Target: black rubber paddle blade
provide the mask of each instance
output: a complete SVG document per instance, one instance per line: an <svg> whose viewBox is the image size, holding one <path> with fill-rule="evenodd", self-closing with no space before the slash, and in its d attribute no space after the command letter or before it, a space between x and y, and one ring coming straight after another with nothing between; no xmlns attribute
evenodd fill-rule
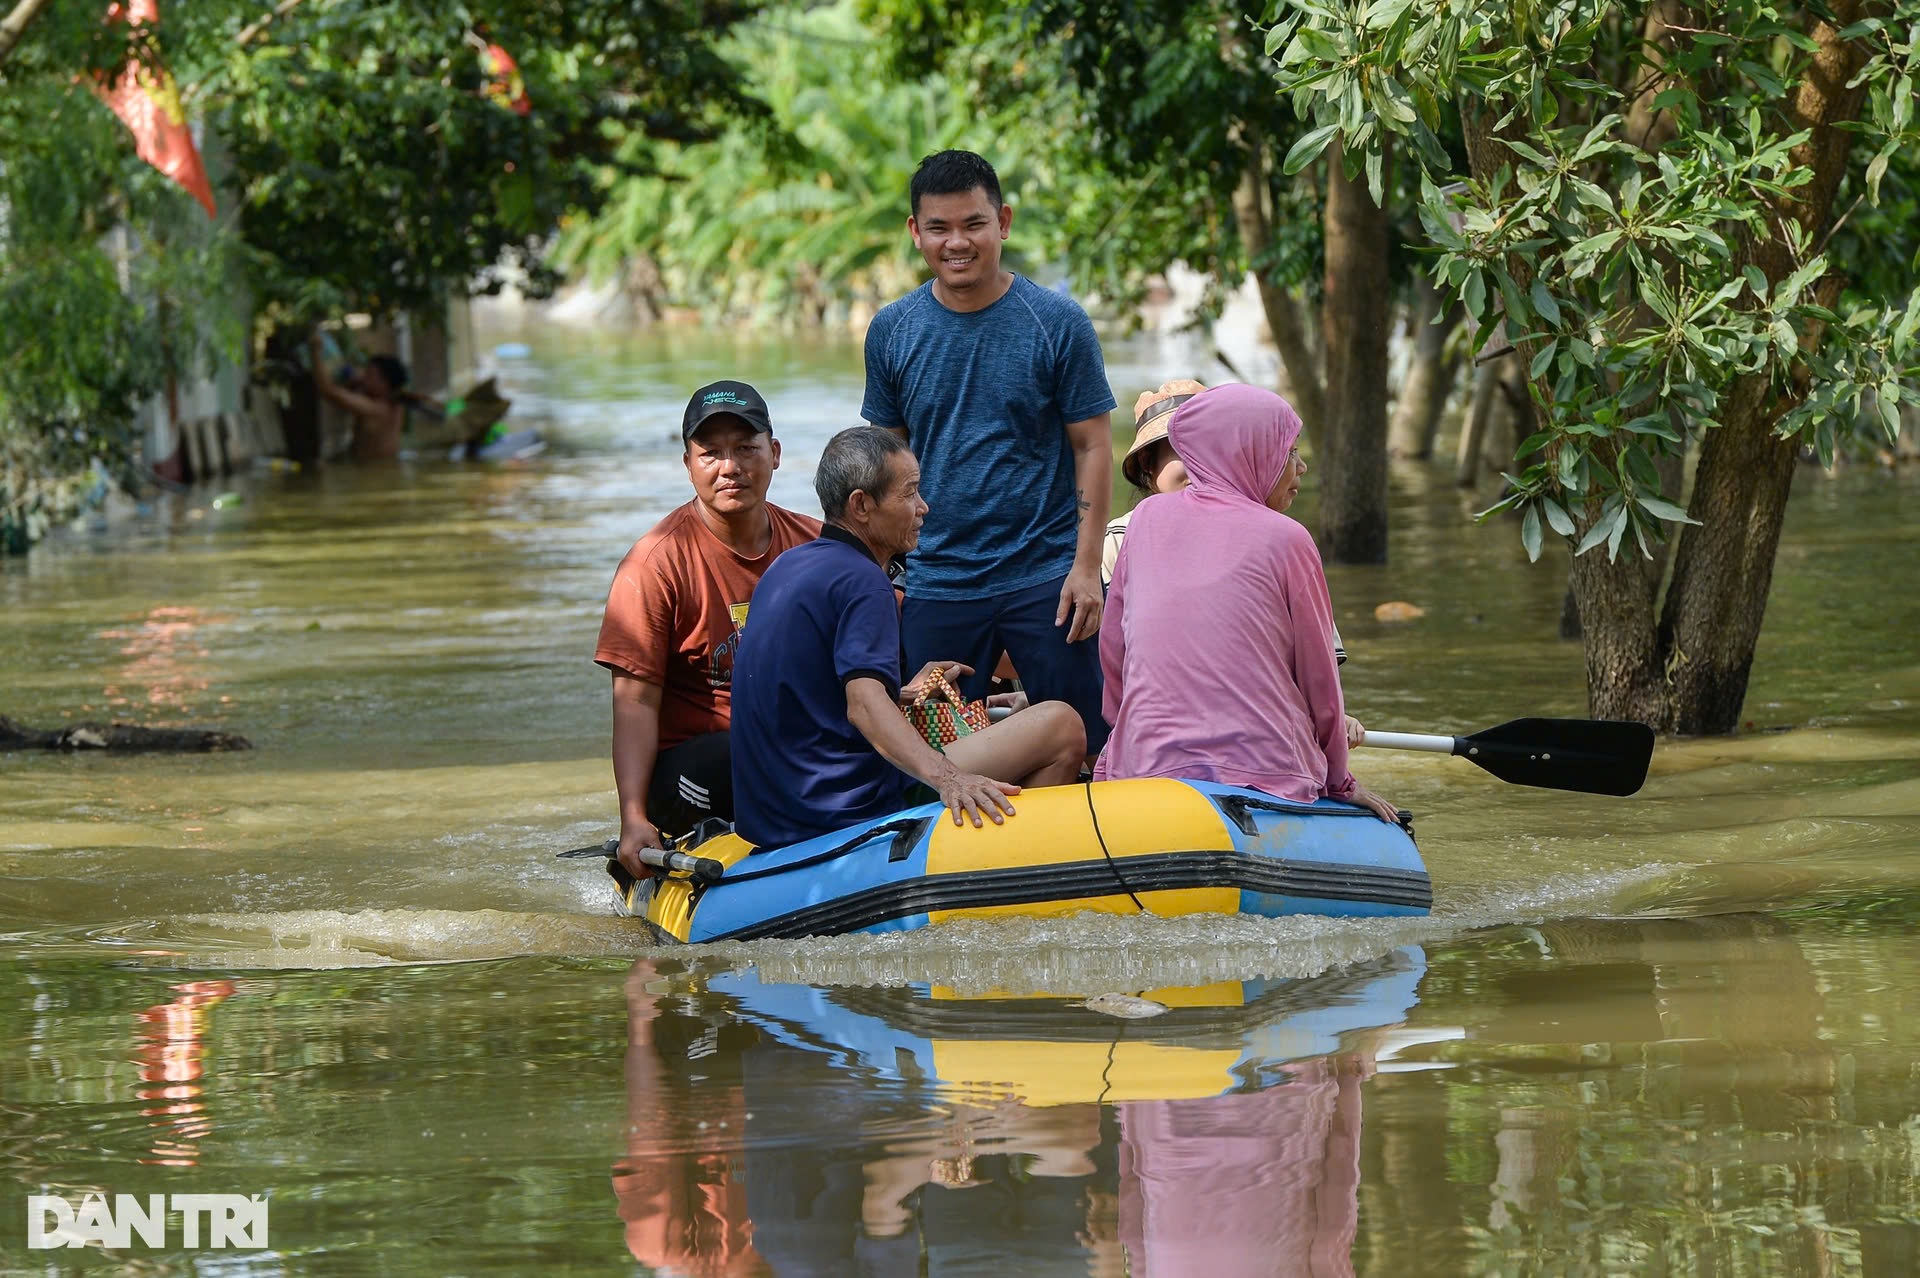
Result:
<svg viewBox="0 0 1920 1278"><path fill-rule="evenodd" d="M1515 784L1570 791L1621 796L1635 794L1645 782L1654 744L1654 734L1650 726L1634 721L1522 718L1456 740L1454 752L1503 780Z"/></svg>

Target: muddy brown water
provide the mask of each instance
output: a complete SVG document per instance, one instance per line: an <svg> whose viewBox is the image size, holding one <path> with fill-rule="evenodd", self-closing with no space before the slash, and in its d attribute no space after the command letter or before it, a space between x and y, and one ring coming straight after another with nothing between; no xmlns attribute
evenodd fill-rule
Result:
<svg viewBox="0 0 1920 1278"><path fill-rule="evenodd" d="M786 439L775 499L808 509L810 458L859 408L856 347L673 334L638 343L532 329L502 383L554 444L534 465L499 470L424 459L387 471L258 476L173 497L102 532L67 534L0 569L0 712L37 725L88 714L243 731L257 750L207 758L0 757L0 1272L879 1274L1912 1274L1920 1262L1920 666L1912 472L1799 476L1741 737L1661 744L1646 790L1625 801L1510 788L1455 760L1371 751L1357 759L1365 781L1415 812L1437 899L1421 920L1074 919L662 952L613 915L597 868L551 858L612 828L605 677L588 658L608 577L625 546L685 493L673 428L689 385L753 369ZM1555 638L1563 573L1527 564L1510 529L1472 526L1472 500L1414 467L1395 473L1392 565L1331 572L1353 711L1375 728L1450 732L1583 709L1579 651ZM30 1250L28 1194L265 1194L272 1214L266 1250L189 1249L176 1216L162 1248ZM1148 382L1193 368L1176 351L1116 345L1111 370L1123 403ZM1394 599L1427 610L1406 624L1373 620Z"/></svg>

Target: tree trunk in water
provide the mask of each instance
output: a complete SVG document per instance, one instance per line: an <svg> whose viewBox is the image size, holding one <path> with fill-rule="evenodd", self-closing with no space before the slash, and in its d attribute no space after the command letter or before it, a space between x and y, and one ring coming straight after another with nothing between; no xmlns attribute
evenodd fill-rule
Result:
<svg viewBox="0 0 1920 1278"><path fill-rule="evenodd" d="M225 732L193 729L153 729L124 724L82 723L59 729L31 729L0 715L0 749L108 749L124 752L155 751L178 752L211 752L252 748L245 737Z"/></svg>
<svg viewBox="0 0 1920 1278"><path fill-rule="evenodd" d="M1653 621L1658 580L1638 554L1625 549L1611 564L1600 547L1574 560L1572 586L1586 637L1590 711L1598 717L1639 719L1666 733L1711 734L1736 731L1766 605L1798 447L1773 435L1772 426L1786 406L1763 379L1747 379L1729 396L1723 425L1707 434L1688 512L1702 526L1685 528L1673 552L1675 566L1658 626Z"/></svg>
<svg viewBox="0 0 1920 1278"><path fill-rule="evenodd" d="M1388 456L1426 461L1432 457L1434 437L1457 375L1459 359L1447 357L1446 346L1464 313L1459 303L1449 304L1424 271L1416 275L1414 309L1412 315L1414 352L1389 428Z"/></svg>
<svg viewBox="0 0 1920 1278"><path fill-rule="evenodd" d="M1269 328L1281 357L1283 386L1292 404L1301 416L1309 439L1322 447L1327 427L1326 392L1321 377L1321 367L1306 317L1298 298L1289 292L1262 281L1260 288Z"/></svg>
<svg viewBox="0 0 1920 1278"><path fill-rule="evenodd" d="M1794 468L1796 444L1773 437L1774 425L1805 395L1805 366L1783 391L1772 368L1740 379L1723 394L1719 425L1706 434L1688 510L1700 524L1676 533L1672 578L1656 620L1658 582L1636 553L1626 549L1610 563L1603 546L1574 559L1571 583L1585 635L1590 708L1597 717L1640 719L1665 732L1724 733L1736 730L1762 622ZM1736 265L1753 264L1775 285L1797 266L1778 222L1795 220L1817 244L1831 223L1834 194L1845 172L1852 137L1837 127L1858 117L1865 86L1847 87L1866 55L1860 43L1840 40L1839 29L1858 20L1867 7L1857 1L1833 5L1835 22L1812 20L1806 30L1818 46L1794 92L1790 115L1810 135L1792 157L1811 179L1775 204L1765 237L1743 240ZM1505 150L1482 112L1463 111L1473 172L1484 180L1503 160ZM1817 299L1830 306L1841 280L1831 274L1818 286ZM1813 349L1824 333L1816 322L1802 333L1802 350ZM1515 263L1517 276L1527 274L1526 263Z"/></svg>
<svg viewBox="0 0 1920 1278"><path fill-rule="evenodd" d="M1320 440L1322 545L1330 560L1343 563L1385 563L1388 526L1386 448L1388 343L1390 293L1387 269L1389 226L1385 212L1370 196L1364 176L1349 180L1339 146L1328 149L1328 195L1325 211L1325 282L1323 316L1327 409L1326 427Z"/></svg>
<svg viewBox="0 0 1920 1278"><path fill-rule="evenodd" d="M1669 692L1667 717L1655 726L1682 733L1726 733L1736 730L1768 597L1798 446L1773 434L1776 423L1806 392L1804 365L1799 367L1791 391L1781 392L1766 373L1741 378L1724 398L1723 425L1705 437L1688 513L1703 526L1687 528L1675 550L1673 572L1660 626L1661 656ZM1778 212L1799 222L1818 243L1831 220L1832 205L1851 147L1851 135L1835 127L1858 116L1865 86L1847 86L1865 57L1858 44L1840 41L1837 26L1815 21L1809 31L1819 47L1793 97L1793 115L1812 135L1792 156L1813 175ZM1782 235L1745 241L1742 254L1776 283L1798 265ZM1816 286L1815 300L1830 307L1836 304L1842 279L1831 273ZM1857 20L1866 6L1856 3L1833 6L1840 26ZM1801 350L1815 349L1824 331L1816 321L1801 333Z"/></svg>
<svg viewBox="0 0 1920 1278"><path fill-rule="evenodd" d="M1310 439L1318 442L1325 425L1325 403L1319 367L1297 299L1255 266L1253 274L1269 330L1278 349L1291 402L1303 420ZM1256 136L1247 139L1248 159L1231 199L1241 240L1250 262L1258 263L1272 245L1272 231L1267 184L1264 143Z"/></svg>
<svg viewBox="0 0 1920 1278"><path fill-rule="evenodd" d="M1658 731L1668 730L1668 701L1655 625L1654 594L1631 550L1610 561L1603 546L1573 558L1570 581L1583 631L1590 713L1599 718L1637 720L1651 725Z"/></svg>
<svg viewBox="0 0 1920 1278"><path fill-rule="evenodd" d="M1479 463L1496 411L1500 406L1503 357L1474 368L1470 402L1457 444L1455 482L1457 488L1472 489L1478 483Z"/></svg>
<svg viewBox="0 0 1920 1278"><path fill-rule="evenodd" d="M1516 354L1506 357L1504 375L1499 385L1502 411L1498 417L1507 429L1496 440L1497 455L1487 459L1496 474L1515 465L1521 444L1539 430L1539 420L1529 390L1530 382L1527 365Z"/></svg>
<svg viewBox="0 0 1920 1278"><path fill-rule="evenodd" d="M1771 434L1777 413L1762 403L1751 404L1745 420L1731 420L1706 436L1689 513L1704 526L1688 529L1679 546L1660 635L1670 708L1664 728L1686 734L1725 733L1737 729L1772 578L1775 558L1796 463L1797 445Z"/></svg>

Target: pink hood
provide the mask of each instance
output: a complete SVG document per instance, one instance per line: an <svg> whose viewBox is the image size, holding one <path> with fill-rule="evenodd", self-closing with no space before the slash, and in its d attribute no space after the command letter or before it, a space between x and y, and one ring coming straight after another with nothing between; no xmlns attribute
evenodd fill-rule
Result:
<svg viewBox="0 0 1920 1278"><path fill-rule="evenodd" d="M1230 384L1204 391L1177 409L1169 425L1168 438L1187 469L1193 483L1182 495L1206 501L1248 501L1270 517L1276 513L1266 509L1265 500L1280 478L1303 426L1295 410L1279 395L1251 386Z"/></svg>
<svg viewBox="0 0 1920 1278"><path fill-rule="evenodd" d="M1281 397L1257 387L1229 385L1206 390L1176 410L1168 436L1194 483L1185 491L1145 498L1131 520L1118 559L1100 634L1106 717L1114 729L1097 773L1104 778L1182 777L1250 787L1299 801L1353 793L1344 734L1344 705L1333 651L1331 607L1318 551L1305 527L1265 505L1301 432L1300 418Z"/></svg>

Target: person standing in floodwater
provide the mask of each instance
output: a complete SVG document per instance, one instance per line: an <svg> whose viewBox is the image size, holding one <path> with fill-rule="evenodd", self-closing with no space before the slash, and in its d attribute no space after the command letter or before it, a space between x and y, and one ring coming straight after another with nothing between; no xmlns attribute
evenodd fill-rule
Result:
<svg viewBox="0 0 1920 1278"><path fill-rule="evenodd" d="M391 461L398 457L407 411L402 396L411 378L403 361L391 355L373 355L348 385L337 381L327 364L322 338L317 329L309 338L313 377L318 394L353 416L351 455L355 462Z"/></svg>
<svg viewBox="0 0 1920 1278"><path fill-rule="evenodd" d="M1000 253L1014 220L992 165L974 153L949 149L923 159L910 184L909 232L934 275L928 283L879 311L866 334L864 419L906 436L921 463L923 492L930 509L909 565L902 622L908 669L937 658L971 666L961 690L968 699L983 697L1002 655L1010 656L1032 701L1063 700L1080 713L1091 757L1108 735L1101 713L1101 674L1096 643L1103 605L1099 563L1112 486L1111 413L1115 404L1093 325L1080 305L1003 267Z"/></svg>

